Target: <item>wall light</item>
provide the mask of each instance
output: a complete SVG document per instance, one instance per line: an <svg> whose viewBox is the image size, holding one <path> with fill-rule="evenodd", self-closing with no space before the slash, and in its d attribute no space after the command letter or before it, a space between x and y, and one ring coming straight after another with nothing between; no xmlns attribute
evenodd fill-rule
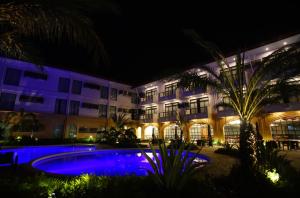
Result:
<svg viewBox="0 0 300 198"><path fill-rule="evenodd" d="M268 51L269 50L268 46L265 50Z"/></svg>
<svg viewBox="0 0 300 198"><path fill-rule="evenodd" d="M287 42L283 42L283 45L287 45Z"/></svg>

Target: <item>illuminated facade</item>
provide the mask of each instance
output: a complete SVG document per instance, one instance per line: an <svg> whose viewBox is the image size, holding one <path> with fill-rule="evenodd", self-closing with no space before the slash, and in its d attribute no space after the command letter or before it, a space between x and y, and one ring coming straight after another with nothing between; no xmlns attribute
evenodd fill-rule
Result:
<svg viewBox="0 0 300 198"><path fill-rule="evenodd" d="M15 60L2 58L0 61L0 107L2 115L9 111L19 111L23 108L25 112L33 112L37 114L39 119L43 124L45 128L41 131L37 131L34 135L40 138L55 138L59 137L72 138L76 138L95 137L96 133L98 129L113 126L112 118L121 113L126 114L128 118L134 117L137 110L137 95L131 86L74 72L46 66L40 67L33 64ZM13 135L28 135L31 133L26 130L14 132Z"/></svg>
<svg viewBox="0 0 300 198"><path fill-rule="evenodd" d="M176 124L178 114L183 115L185 122L183 129L183 137L188 140L192 141L199 140L208 140L208 127L215 142L219 141L222 142L226 141L230 143L235 143L239 141L239 121L237 116L235 116L233 111L226 109L216 109L214 106L216 103L226 99L211 92L208 87L207 90L195 89L196 90L181 89L177 88L177 84L178 80L170 81L162 79L158 81L152 82L137 88L142 92L141 106L145 113L141 118L144 123L142 129L142 139L147 128L151 126L158 128L160 138L170 139L175 137L175 133L179 134ZM300 141L300 93L290 98L290 104L283 104L269 105L264 108L265 113L260 115L260 117L254 118L253 123L256 123L263 138L267 140L274 139L291 139ZM250 65L260 60L279 48L300 41L300 34L253 49L249 50L245 52L245 63ZM235 66L235 57L231 56L226 58L230 66ZM212 68L216 68L216 62L206 64ZM204 72L198 70L199 75L208 75ZM300 82L300 78L295 79ZM181 106L187 104L185 108Z"/></svg>
<svg viewBox="0 0 300 198"><path fill-rule="evenodd" d="M19 111L23 109L27 112L35 112L46 128L34 134L41 138L54 138L58 137L71 138L85 138L91 136L96 136L96 132L101 128L113 126L112 117L124 112L132 119L131 126L135 128L137 137L145 141L154 138L174 139L176 135L180 135L180 129L177 123L178 114L182 115L185 122L183 129L183 138L190 141L207 140L210 133L215 141L235 143L239 137L239 121L232 111L225 109L217 109L213 106L221 100L227 100L212 93L210 89L205 90L201 89L190 90L177 88L178 80L168 81L163 79L134 88L130 86L91 76L46 66L41 67L25 62L2 58L0 62L0 109L2 114L8 111ZM266 106L263 113L252 121L256 124L264 139L294 139L300 141L300 94L292 97L289 104L277 104ZM248 64L258 61L267 56L275 50L285 45L300 41L300 34L298 34L245 52L246 62ZM226 59L232 67L235 63L235 57L231 56ZM16 135L27 135L31 132L19 131L12 134ZM216 67L216 62L206 64L212 67ZM199 70L200 75L208 75Z"/></svg>

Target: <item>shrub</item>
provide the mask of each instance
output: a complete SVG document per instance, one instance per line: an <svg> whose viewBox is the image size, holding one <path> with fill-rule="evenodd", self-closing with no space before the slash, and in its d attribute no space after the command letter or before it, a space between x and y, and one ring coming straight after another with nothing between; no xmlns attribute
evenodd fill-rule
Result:
<svg viewBox="0 0 300 198"><path fill-rule="evenodd" d="M223 146L223 148L220 148L214 151L215 153L228 155L234 157L239 157L239 151L237 145L233 144L225 143Z"/></svg>
<svg viewBox="0 0 300 198"><path fill-rule="evenodd" d="M150 157L142 150L143 155L145 156L147 160L150 164L153 170L147 170L150 177L157 186L167 191L172 192L181 191L191 179L195 174L195 173L199 171L199 163L194 162L197 156L196 154L192 156L189 155L189 150L184 151L184 144L180 145L179 149L172 148L168 150L164 142L159 145L159 152L158 154L151 144L150 145L152 152L153 158Z"/></svg>

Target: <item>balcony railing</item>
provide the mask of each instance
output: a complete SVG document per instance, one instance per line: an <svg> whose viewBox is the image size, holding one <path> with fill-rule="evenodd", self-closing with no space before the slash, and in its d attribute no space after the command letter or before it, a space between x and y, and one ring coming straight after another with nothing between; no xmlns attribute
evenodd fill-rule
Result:
<svg viewBox="0 0 300 198"><path fill-rule="evenodd" d="M159 100L162 101L166 100L175 99L176 97L176 90L172 90L174 91L170 91L160 92L159 95Z"/></svg>
<svg viewBox="0 0 300 198"><path fill-rule="evenodd" d="M206 118L208 117L207 108L208 107L202 107L198 108L194 108L188 109L185 111L185 115L187 118L188 119L195 119Z"/></svg>
<svg viewBox="0 0 300 198"><path fill-rule="evenodd" d="M142 122L147 123L153 123L154 121L154 115L152 114L144 114L146 115L142 115L141 118Z"/></svg>
<svg viewBox="0 0 300 198"><path fill-rule="evenodd" d="M177 112L175 111L171 111L169 112L160 112L159 115L159 122L173 121L177 120L176 119Z"/></svg>
<svg viewBox="0 0 300 198"><path fill-rule="evenodd" d="M152 96L147 96L143 98L141 98L141 104L153 103L154 101L154 103L157 102L157 95L150 95Z"/></svg>
<svg viewBox="0 0 300 198"><path fill-rule="evenodd" d="M201 88L196 88L194 89L186 89L182 90L181 95L182 96L184 97L198 94L205 93L206 93L206 90Z"/></svg>

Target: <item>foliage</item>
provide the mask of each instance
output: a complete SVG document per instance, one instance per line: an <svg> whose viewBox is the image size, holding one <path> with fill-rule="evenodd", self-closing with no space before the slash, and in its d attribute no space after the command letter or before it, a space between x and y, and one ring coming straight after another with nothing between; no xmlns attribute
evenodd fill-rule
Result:
<svg viewBox="0 0 300 198"><path fill-rule="evenodd" d="M191 179L199 170L199 164L194 162L198 155L190 155L189 150L184 151L184 144L181 144L178 150L173 148L168 150L164 142L159 145L159 151L158 153L150 143L152 152L153 158L149 156L142 150L143 155L144 155L150 164L153 170L148 170L148 174L153 180L155 184L164 190L172 192L182 190L185 186Z"/></svg>
<svg viewBox="0 0 300 198"><path fill-rule="evenodd" d="M234 144L229 144L228 142L224 142L226 143L223 146L223 148L219 148L213 152L216 152L214 153L229 155L233 157L239 157L239 153L238 146Z"/></svg>
<svg viewBox="0 0 300 198"><path fill-rule="evenodd" d="M128 129L126 130L118 136L118 138L119 146L124 147L136 147L138 142L137 137L134 132L133 129Z"/></svg>
<svg viewBox="0 0 300 198"><path fill-rule="evenodd" d="M137 145L139 142L133 130L134 129L118 130L114 128L109 129L111 130L98 132L98 136L96 141L103 144L103 143L119 147L137 147Z"/></svg>
<svg viewBox="0 0 300 198"><path fill-rule="evenodd" d="M113 120L116 126L116 129L119 130L123 130L125 126L129 121L130 120L125 113L120 113L122 114L119 114L115 117L113 117Z"/></svg>
<svg viewBox="0 0 300 198"><path fill-rule="evenodd" d="M272 141L264 143L264 141L260 141L257 145L258 161L257 167L263 174L267 171L275 171L279 173L280 179L283 183L283 181L298 180L294 177L298 175L296 171L291 165L289 160L287 160L285 155L279 153L280 151L274 143L276 142ZM290 182L293 183L295 182Z"/></svg>
<svg viewBox="0 0 300 198"><path fill-rule="evenodd" d="M10 57L14 57L19 59L32 60L36 62L40 62L36 54L32 52L37 51L34 45L27 41L34 39L38 41L46 41L50 43L59 44L66 41L76 46L84 47L92 56L95 63L98 63L100 58L99 55L102 55L102 59L106 61L106 55L104 49L103 44L94 30L91 21L85 16L89 15L85 9L92 10L90 6L106 8L107 12L109 10L108 1L101 1L89 0L86 2L82 0L32 0L20 1L6 0L0 3L0 23L1 27L0 36L0 50L2 54ZM99 2L102 3L103 6L99 6Z"/></svg>
<svg viewBox="0 0 300 198"><path fill-rule="evenodd" d="M193 143L189 142L181 141L183 140L177 139L178 140L174 139L176 140L171 140L170 144L166 147L169 149L179 149L181 145L184 145L184 149L187 150L187 149L190 150L197 150L199 149L198 146Z"/></svg>

